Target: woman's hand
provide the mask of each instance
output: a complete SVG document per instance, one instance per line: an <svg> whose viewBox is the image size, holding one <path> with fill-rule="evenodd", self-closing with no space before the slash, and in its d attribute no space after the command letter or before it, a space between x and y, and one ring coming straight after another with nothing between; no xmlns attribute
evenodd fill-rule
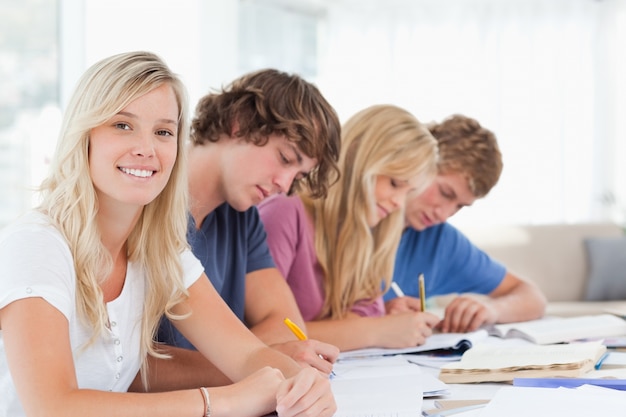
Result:
<svg viewBox="0 0 626 417"><path fill-rule="evenodd" d="M408 296L400 296L402 297L397 297L390 300L385 303L385 307L387 314L394 314L408 312L418 312L422 311L421 306L421 302L419 298L412 297Z"/></svg>
<svg viewBox="0 0 626 417"><path fill-rule="evenodd" d="M238 382L230 385L220 387L210 388L210 401L213 415L219 416L224 415L234 415L244 417L250 417L268 414L274 411L276 407L276 395L281 384L286 380L280 370L268 366L260 369Z"/></svg>
<svg viewBox="0 0 626 417"><path fill-rule="evenodd" d="M305 367L293 377L285 380L279 388L276 397L276 412L281 417L330 417L336 412L336 404L332 394L329 379L325 377L312 367Z"/></svg>
<svg viewBox="0 0 626 417"><path fill-rule="evenodd" d="M331 373L333 364L336 360L339 354L339 349L333 345L315 340L311 339L301 341L293 341L272 345L273 348L289 356L303 366L311 366L321 372L327 377Z"/></svg>
<svg viewBox="0 0 626 417"><path fill-rule="evenodd" d="M374 346L389 348L402 348L420 345L424 344L427 338L433 333L433 329L440 321L439 317L431 313L410 311L394 314L388 314L377 319L377 329L374 330L377 337Z"/></svg>

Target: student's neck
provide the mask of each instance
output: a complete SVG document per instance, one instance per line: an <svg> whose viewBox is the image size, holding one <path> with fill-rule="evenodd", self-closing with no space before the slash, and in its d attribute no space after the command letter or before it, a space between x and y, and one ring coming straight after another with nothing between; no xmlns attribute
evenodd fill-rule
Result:
<svg viewBox="0 0 626 417"><path fill-rule="evenodd" d="M210 152L209 149L214 144L206 144L208 145L193 146L189 149L188 158L189 165L188 175L190 212L194 219L197 228L200 227L205 217L219 206L225 202L224 192L221 188L222 176L219 170L219 162L217 159L217 152Z"/></svg>
<svg viewBox="0 0 626 417"><path fill-rule="evenodd" d="M126 210L122 207L111 208L101 203L97 217L97 221L101 236L102 243L107 249L112 257L115 258L121 253L125 252L126 243L129 236L136 224L142 212L142 207L135 210Z"/></svg>
<svg viewBox="0 0 626 417"><path fill-rule="evenodd" d="M221 204L213 205L203 205L193 201L191 198L190 209L190 213L194 220L197 230L201 227L203 221L206 217L208 215L217 208Z"/></svg>

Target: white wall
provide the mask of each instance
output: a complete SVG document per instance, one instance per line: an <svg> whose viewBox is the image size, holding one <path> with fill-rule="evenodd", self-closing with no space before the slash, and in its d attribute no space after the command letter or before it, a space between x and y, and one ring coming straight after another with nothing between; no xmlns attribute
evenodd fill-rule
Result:
<svg viewBox="0 0 626 417"><path fill-rule="evenodd" d="M626 153L626 79L626 0L447 0L443 2L436 0L205 0L61 0L63 13L62 36L62 88L64 100L81 72L96 60L121 51L146 48L160 54L187 84L193 105L200 96L233 80L242 71L238 56L240 30L268 30L255 47L274 52L259 60L260 65L290 70L290 48L301 34L287 24L288 12L279 17L265 14L263 29L239 27L239 5L261 4L318 17L317 50L318 70L313 79L344 120L365 105L389 101L407 108L423 121L438 120L456 111L474 117L497 134L504 154L505 166L501 181L488 197L458 215L453 221L464 223L543 223L605 220L626 221L626 168L622 162ZM615 203L606 203L608 193L613 194Z"/></svg>

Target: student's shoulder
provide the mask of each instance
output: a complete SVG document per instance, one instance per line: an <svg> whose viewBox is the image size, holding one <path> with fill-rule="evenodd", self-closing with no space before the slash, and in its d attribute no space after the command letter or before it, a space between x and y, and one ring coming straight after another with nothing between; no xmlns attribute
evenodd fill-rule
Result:
<svg viewBox="0 0 626 417"><path fill-rule="evenodd" d="M436 226L437 229L439 234L444 235L464 236L464 234L456 227L448 222L444 222Z"/></svg>
<svg viewBox="0 0 626 417"><path fill-rule="evenodd" d="M270 197L258 204L257 208L262 217L263 216L270 212L278 214L284 214L298 212L303 210L303 203L299 196L288 196L283 194L279 194Z"/></svg>
<svg viewBox="0 0 626 417"><path fill-rule="evenodd" d="M458 233L457 229L450 225L446 222L439 224L428 227L422 230L417 230L410 227L407 228L404 233L406 238L413 240L428 241L435 239L438 239L442 236L450 234L454 234Z"/></svg>
<svg viewBox="0 0 626 417"><path fill-rule="evenodd" d="M257 208L253 206L244 211L237 210L227 203L223 203L207 214L203 220L202 224L208 228L212 227L228 225L235 225L241 223L245 223L252 219L258 218L258 213Z"/></svg>
<svg viewBox="0 0 626 417"><path fill-rule="evenodd" d="M436 231L438 239L450 244L459 245L473 245L465 234L457 227L447 222L441 224L436 226L437 227Z"/></svg>
<svg viewBox="0 0 626 417"><path fill-rule="evenodd" d="M44 263L46 271L61 270L70 270L73 264L72 255L69 244L61 232L54 224L53 220L43 213L33 210L15 220L0 232L0 263L4 266L12 265L14 267L19 265L22 270L26 268L37 269Z"/></svg>
<svg viewBox="0 0 626 417"><path fill-rule="evenodd" d="M33 240L36 242L44 242L47 244L54 242L65 246L66 242L61 233L54 225L52 219L37 210L30 210L16 219L4 228L0 233L0 241L17 240Z"/></svg>
<svg viewBox="0 0 626 417"><path fill-rule="evenodd" d="M445 245L456 245L461 242L464 243L469 240L460 230L447 222L445 222L427 228L423 230L419 231L409 227L405 231L403 237L403 244L411 246L425 246L427 247Z"/></svg>
<svg viewBox="0 0 626 417"><path fill-rule="evenodd" d="M307 215L300 197L294 196L277 195L269 198L256 207L258 207L260 217L264 225L265 230L269 235L272 231L281 230L288 230L288 233L296 233L296 230L301 230L303 224L307 224Z"/></svg>

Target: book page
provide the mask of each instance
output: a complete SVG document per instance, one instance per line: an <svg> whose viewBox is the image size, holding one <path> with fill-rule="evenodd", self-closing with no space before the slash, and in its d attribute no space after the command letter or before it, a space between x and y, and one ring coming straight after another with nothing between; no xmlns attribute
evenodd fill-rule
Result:
<svg viewBox="0 0 626 417"><path fill-rule="evenodd" d="M549 344L566 342L586 338L606 337L626 335L626 321L614 315L608 314L600 314L602 315L583 316L563 318L550 318L517 323L501 324L493 326L489 331L490 334L497 335L501 337L518 337L526 339L538 344Z"/></svg>
<svg viewBox="0 0 626 417"><path fill-rule="evenodd" d="M466 370L477 369L501 369L532 366L539 367L560 364L578 363L585 360L596 361L607 349L600 342L584 342L580 343L549 345L535 345L502 347L487 345L479 345L467 351L462 357L460 361L443 365L441 369L462 369Z"/></svg>
<svg viewBox="0 0 626 417"><path fill-rule="evenodd" d="M513 347L501 347L485 345L480 345L467 351L459 362L442 365L438 378L447 383L495 382L504 381L511 381L515 378L548 377L579 377L592 370L594 365L606 350L605 346L597 342L591 342L551 345L532 345Z"/></svg>

